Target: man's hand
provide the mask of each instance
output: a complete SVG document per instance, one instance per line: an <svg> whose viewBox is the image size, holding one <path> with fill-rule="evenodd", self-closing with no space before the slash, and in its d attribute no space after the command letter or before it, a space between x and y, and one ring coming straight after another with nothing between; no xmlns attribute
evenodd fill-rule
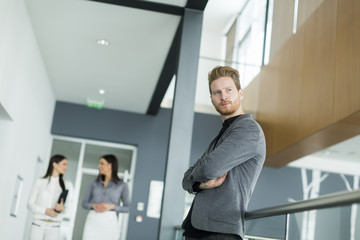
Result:
<svg viewBox="0 0 360 240"><path fill-rule="evenodd" d="M202 183L200 184L199 188L205 190L205 189L209 189L216 188L222 185L226 178L227 174L227 173L222 176L215 179L209 180L208 182Z"/></svg>

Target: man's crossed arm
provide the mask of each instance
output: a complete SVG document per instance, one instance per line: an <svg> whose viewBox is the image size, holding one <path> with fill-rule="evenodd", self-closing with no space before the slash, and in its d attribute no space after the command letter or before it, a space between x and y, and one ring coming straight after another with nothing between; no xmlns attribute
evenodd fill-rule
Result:
<svg viewBox="0 0 360 240"><path fill-rule="evenodd" d="M227 174L227 173L222 176L215 179L210 180L204 183L200 183L199 187L202 191L203 190L209 189L216 188L222 185L226 178Z"/></svg>

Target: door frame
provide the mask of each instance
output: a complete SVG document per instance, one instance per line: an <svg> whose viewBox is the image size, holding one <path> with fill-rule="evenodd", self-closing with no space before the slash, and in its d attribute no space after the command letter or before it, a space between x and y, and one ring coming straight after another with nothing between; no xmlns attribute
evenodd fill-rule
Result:
<svg viewBox="0 0 360 240"><path fill-rule="evenodd" d="M68 222L70 233L67 234L67 236L71 236L70 239L72 238L73 234L73 230L75 223L77 208L79 200L79 196L82 178L83 173L95 173L97 170L83 167L85 151L86 144L98 145L98 146L118 148L130 150L132 151L132 156L131 161L130 172L127 171L123 172L118 172L118 176L124 180L128 184L129 188L129 197L131 202L133 186L133 180L135 176L135 170L137 155L137 146L134 145L109 142L98 140L93 140L81 138L63 136L59 135L52 135L52 141L51 141L49 154L51 154L51 149L53 148L53 144L54 140L60 140L77 143L81 144L76 175L75 183L73 183L74 189L73 201L70 214L70 218ZM129 214L126 214L126 218L121 214L122 219L119 221L119 227L121 223L121 236L120 240L126 240L127 231Z"/></svg>

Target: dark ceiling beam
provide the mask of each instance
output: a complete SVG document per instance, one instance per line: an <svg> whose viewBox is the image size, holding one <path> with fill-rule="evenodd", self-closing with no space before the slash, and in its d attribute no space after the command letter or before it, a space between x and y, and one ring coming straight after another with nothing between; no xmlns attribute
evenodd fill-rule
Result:
<svg viewBox="0 0 360 240"><path fill-rule="evenodd" d="M171 46L169 51L164 65L158 81L150 103L147 112L148 115L156 115L160 108L161 103L166 92L171 82L171 81L177 70L178 58L180 43L181 36L182 20L179 25L175 35Z"/></svg>
<svg viewBox="0 0 360 240"><path fill-rule="evenodd" d="M147 112L148 115L156 115L160 109L161 103L171 82L171 81L177 70L178 58L180 44L181 34L182 20L179 25L171 46L161 73L156 87L149 105ZM188 0L188 1L185 7L186 8L203 11L205 8L208 0Z"/></svg>
<svg viewBox="0 0 360 240"><path fill-rule="evenodd" d="M148 115L156 115L160 108L161 103L166 92L171 82L171 81L177 70L178 58L181 35L182 20L179 25L168 53L165 63L163 67L158 81L151 100L148 107L147 112ZM98 2L121 6L128 7L150 11L175 15L183 17L185 8L192 9L200 11L204 11L207 4L208 0L188 0L185 7L181 7L173 5L140 0L88 0L91 1Z"/></svg>
<svg viewBox="0 0 360 240"><path fill-rule="evenodd" d="M188 0L186 5L185 8L188 8L198 10L204 11L205 8L207 4L208 0Z"/></svg>
<svg viewBox="0 0 360 240"><path fill-rule="evenodd" d="M174 15L183 16L184 12L184 8L182 7L172 5L153 2L149 1L135 0L89 0L92 1L104 3L133 8L162 13L170 14Z"/></svg>

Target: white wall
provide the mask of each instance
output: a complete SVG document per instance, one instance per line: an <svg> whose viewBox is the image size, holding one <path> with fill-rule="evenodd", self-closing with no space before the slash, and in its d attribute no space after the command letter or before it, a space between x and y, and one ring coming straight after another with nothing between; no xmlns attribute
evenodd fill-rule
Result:
<svg viewBox="0 0 360 240"><path fill-rule="evenodd" d="M210 100L210 96L208 88L208 74L215 66L225 64L220 60L225 58L224 55L225 39L224 35L221 30L210 32L203 29L201 38L200 53L198 71L197 78L195 111L205 113L218 115L218 114L212 105ZM168 88L163 101L161 105L163 107L171 107L173 98L174 90L175 83L174 78Z"/></svg>
<svg viewBox="0 0 360 240"><path fill-rule="evenodd" d="M198 112L210 113L218 115L211 103L210 96L208 88L208 73L216 66L225 64L219 59L224 59L224 54L225 38L222 32L209 32L202 31L202 38L200 50L200 55L199 62L197 83L196 92L196 103L195 110Z"/></svg>
<svg viewBox="0 0 360 240"><path fill-rule="evenodd" d="M22 239L27 212L26 203L32 183L38 156L46 162L51 139L50 130L55 103L55 99L33 31L25 5L23 0L0 0L0 104L12 119L0 118L0 182L1 186L0 213L1 239ZM17 217L10 217L10 211L11 203L17 174L24 178L24 183Z"/></svg>

